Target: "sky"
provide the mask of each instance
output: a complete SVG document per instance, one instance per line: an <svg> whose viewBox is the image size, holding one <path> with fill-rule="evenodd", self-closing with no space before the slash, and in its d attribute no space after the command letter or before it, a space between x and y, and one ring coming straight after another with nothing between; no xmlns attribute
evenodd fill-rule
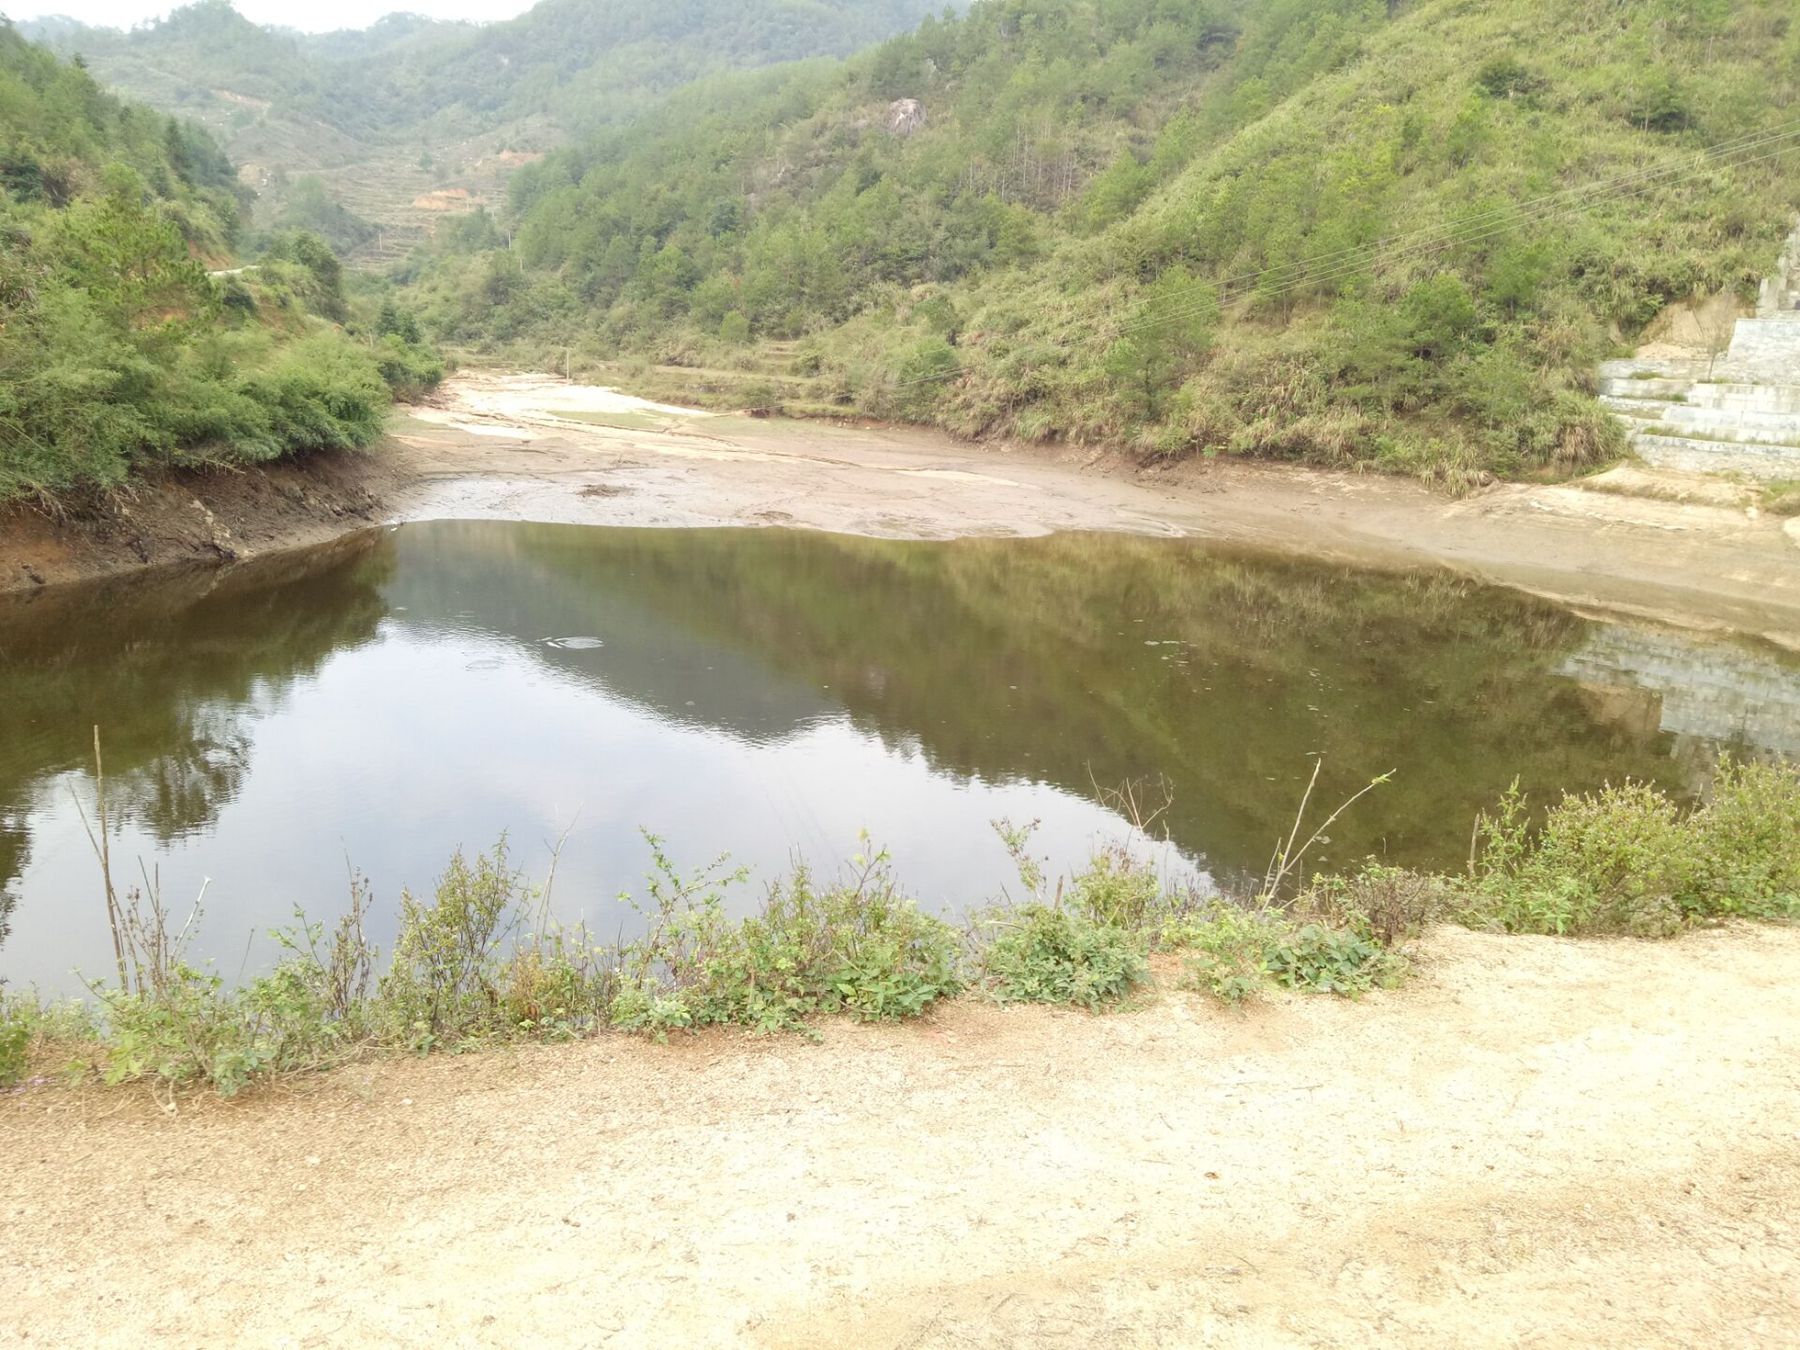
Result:
<svg viewBox="0 0 1800 1350"><path fill-rule="evenodd" d="M510 17L530 8L531 0L309 0L303 5L290 0L233 0L238 11L257 23L278 25L313 32L365 27L389 12L397 10L447 19L496 19ZM127 28L164 15L176 5L168 0L0 0L0 14L16 20L62 14L91 25Z"/></svg>

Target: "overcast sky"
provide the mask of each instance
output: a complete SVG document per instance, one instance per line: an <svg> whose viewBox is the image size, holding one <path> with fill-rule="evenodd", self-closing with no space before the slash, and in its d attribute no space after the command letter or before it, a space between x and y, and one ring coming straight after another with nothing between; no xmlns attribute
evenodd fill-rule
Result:
<svg viewBox="0 0 1800 1350"><path fill-rule="evenodd" d="M316 31L365 27L394 9L452 19L493 19L513 16L529 8L533 0L312 0L300 5L291 0L233 0L238 11L255 22ZM16 20L52 15L66 15L88 24L127 28L145 20L161 17L177 5L163 0L0 0L0 13Z"/></svg>

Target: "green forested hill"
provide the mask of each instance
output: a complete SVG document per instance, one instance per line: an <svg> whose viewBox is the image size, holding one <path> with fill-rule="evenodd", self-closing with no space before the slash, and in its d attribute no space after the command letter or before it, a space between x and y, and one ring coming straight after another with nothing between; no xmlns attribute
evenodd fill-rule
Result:
<svg viewBox="0 0 1800 1350"><path fill-rule="evenodd" d="M345 318L339 263L322 244L306 235L283 238L251 273L217 276L238 231L240 202L231 165L206 133L110 97L81 68L59 61L0 22L0 503L20 495L55 501L71 493L109 488L150 464L261 461L296 451L367 444L379 434L391 385L431 377L430 357L398 336L354 340L335 322Z"/></svg>
<svg viewBox="0 0 1800 1350"><path fill-rule="evenodd" d="M435 324L458 341L555 341L599 357L622 348L687 365L751 365L761 339L803 340L794 368L827 402L937 421L967 433L1131 440L1156 453L1229 452L1377 464L1461 482L1480 472L1567 471L1616 452L1617 434L1589 395L1593 365L1673 300L1754 284L1800 203L1795 131L1800 130L1800 19L1785 0L1492 0L979 0L965 18L935 21L852 59L696 84L636 125L595 136L515 178L512 248L480 220L448 234L420 284ZM1707 160L1704 151L1762 131L1778 136Z"/></svg>
<svg viewBox="0 0 1800 1350"><path fill-rule="evenodd" d="M382 231L407 244L431 230L441 205L413 209L417 198L445 190L466 195L441 204L454 206L495 192L514 162L578 133L631 117L666 91L705 74L825 55L845 56L912 25L944 0L545 0L514 20L486 25L432 21L415 15L392 14L365 30L317 35L260 27L239 16L228 0L200 0L128 33L56 19L25 24L22 31L66 56L81 56L104 83L126 96L208 125L247 172L261 195L260 225L295 223L295 197L325 197L298 203L306 221L347 250L371 243Z"/></svg>
<svg viewBox="0 0 1800 1350"><path fill-rule="evenodd" d="M130 174L143 183L200 253L224 254L237 232L242 201L232 167L212 138L191 125L119 101L105 94L91 78L27 43L0 20L0 187L11 201L60 207L102 189L107 175Z"/></svg>
<svg viewBox="0 0 1800 1350"><path fill-rule="evenodd" d="M393 13L364 30L313 35L258 26L239 15L228 0L199 0L154 23L126 32L54 19L25 24L25 34L63 53L82 55L103 80L136 97L202 106L226 94L266 102L280 113L315 120L350 135L380 139L416 135L421 125L447 113L461 131L490 126L501 119L553 112L571 127L593 125L641 107L645 98L711 71L760 66L811 56L849 54L906 28L942 5L939 0L543 0L517 19L486 25L435 21L411 14Z"/></svg>

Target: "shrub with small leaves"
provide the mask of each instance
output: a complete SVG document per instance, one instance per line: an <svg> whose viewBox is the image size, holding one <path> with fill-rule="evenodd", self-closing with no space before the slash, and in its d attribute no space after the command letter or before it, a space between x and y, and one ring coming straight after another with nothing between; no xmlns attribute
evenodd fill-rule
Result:
<svg viewBox="0 0 1800 1350"><path fill-rule="evenodd" d="M811 1015L844 1012L868 1021L920 1015L932 1002L961 990L960 943L955 931L902 896L886 852L858 855L846 880L822 887L803 864L770 888L759 912L734 922L722 908L722 888L742 876L717 877L718 865L692 878L681 877L652 839L657 872L644 911L649 931L623 955L631 979L613 1013L613 1024L663 1034L677 1026L738 1025L764 1031L800 1029Z"/></svg>
<svg viewBox="0 0 1800 1350"><path fill-rule="evenodd" d="M1800 765L1740 762L1722 758L1706 805L1687 821L1693 856L1681 905L1689 914L1800 919Z"/></svg>
<svg viewBox="0 0 1800 1350"><path fill-rule="evenodd" d="M1315 876L1294 903L1294 913L1334 929L1347 930L1383 948L1392 948L1421 935L1427 927L1447 917L1456 908L1453 886L1444 878L1390 866L1371 859L1355 872Z"/></svg>
<svg viewBox="0 0 1800 1350"><path fill-rule="evenodd" d="M402 893L400 930L395 945L392 968L380 985L380 998L391 1025L406 1031L417 1048L502 1029L496 980L499 955L518 924L526 891L519 873L510 863L504 836L490 852L477 855L472 864L459 849L437 883L431 902L422 902L408 893Z"/></svg>
<svg viewBox="0 0 1800 1350"><path fill-rule="evenodd" d="M997 912L987 920L999 931L983 954L983 967L995 995L1004 1001L1070 1004L1094 1010L1122 998L1147 977L1146 936L1057 907L1033 903L1015 910Z"/></svg>
<svg viewBox="0 0 1800 1350"><path fill-rule="evenodd" d="M1121 846L1098 851L1085 870L1074 877L1066 902L1078 912L1097 923L1131 929L1147 928L1164 906L1165 898L1161 879L1155 870L1133 856Z"/></svg>
<svg viewBox="0 0 1800 1350"><path fill-rule="evenodd" d="M24 1077L27 1066L31 1034L29 1024L22 1018L16 1017L0 1006L0 1087L10 1086Z"/></svg>
<svg viewBox="0 0 1800 1350"><path fill-rule="evenodd" d="M1273 911L1247 908L1218 897L1165 926L1160 936L1160 946L1186 952L1186 986L1233 1004L1249 1000L1265 988L1269 978L1268 951L1284 924Z"/></svg>
<svg viewBox="0 0 1800 1350"><path fill-rule="evenodd" d="M1659 936L1677 931L1684 918L1678 899L1692 884L1692 859L1683 837L1681 812L1667 797L1648 785L1629 782L1590 794L1566 795L1547 815L1535 838L1529 827L1525 802L1515 786L1503 799L1496 814L1481 819L1475 877L1478 900L1468 916L1511 931L1563 935L1602 933Z"/></svg>

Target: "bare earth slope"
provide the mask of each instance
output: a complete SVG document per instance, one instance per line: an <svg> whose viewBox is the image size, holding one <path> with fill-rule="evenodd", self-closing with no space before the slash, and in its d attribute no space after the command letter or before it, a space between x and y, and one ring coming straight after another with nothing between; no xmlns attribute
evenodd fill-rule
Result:
<svg viewBox="0 0 1800 1350"><path fill-rule="evenodd" d="M1415 982L1357 1003L1295 997L1237 1013L1174 991L1113 1017L960 1003L915 1026L825 1025L823 1044L712 1034L659 1046L623 1038L495 1055L365 1065L228 1105L197 1097L166 1113L143 1091L34 1089L0 1100L0 1340L30 1344L1063 1346L1767 1346L1800 1344L1800 931L1736 927L1664 944L1509 939L1441 929L1426 942Z"/></svg>

